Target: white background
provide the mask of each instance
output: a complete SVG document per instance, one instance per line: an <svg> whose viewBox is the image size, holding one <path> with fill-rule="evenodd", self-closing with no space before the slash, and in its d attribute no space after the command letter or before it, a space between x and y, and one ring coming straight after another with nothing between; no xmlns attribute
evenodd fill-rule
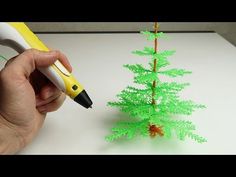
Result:
<svg viewBox="0 0 236 177"><path fill-rule="evenodd" d="M38 135L30 145L20 152L20 154L232 154L236 154L236 48L216 33L169 33L167 39L159 39L160 50L173 49L177 51L175 55L170 58L171 64L169 68L183 68L193 71L193 74L174 80L182 82L190 82L191 86L181 92L181 96L206 105L208 109L198 110L191 116L178 118L188 119L194 122L197 128L197 133L207 138L208 142L203 144L199 144L189 139L185 141L181 141L174 137L170 140L159 138L152 139L139 137L132 140L128 140L122 139L112 143L105 142L104 137L109 134L111 129L115 122L125 117L117 109L106 106L107 102L116 100L115 94L117 94L128 85L132 85L133 74L121 66L124 64L147 63L147 59L132 54L131 51L136 50L141 50L145 46L152 46L152 42L147 42L143 36L139 34L42 34L38 35L49 47L61 50L69 59L73 67L73 73L82 84L93 101L93 109L85 109L68 98L63 106L57 112L49 113L43 127ZM17 54L10 49L0 46L0 54L9 57ZM2 68L5 62L1 62ZM163 81L169 78L163 77Z"/></svg>

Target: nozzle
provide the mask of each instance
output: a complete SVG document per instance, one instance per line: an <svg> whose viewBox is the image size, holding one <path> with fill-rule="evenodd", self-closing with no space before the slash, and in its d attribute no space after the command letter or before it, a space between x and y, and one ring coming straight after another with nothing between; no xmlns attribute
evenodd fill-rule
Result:
<svg viewBox="0 0 236 177"><path fill-rule="evenodd" d="M74 101L78 103L84 107L88 109L88 108L92 108L92 104L93 104L90 98L84 89L81 93L80 91L80 94L75 97L74 100Z"/></svg>

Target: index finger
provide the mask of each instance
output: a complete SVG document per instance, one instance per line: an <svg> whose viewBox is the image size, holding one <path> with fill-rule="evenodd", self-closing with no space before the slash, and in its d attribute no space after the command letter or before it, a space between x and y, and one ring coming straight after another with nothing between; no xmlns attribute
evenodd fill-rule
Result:
<svg viewBox="0 0 236 177"><path fill-rule="evenodd" d="M72 66L70 64L68 59L63 53L59 52L59 55L60 61L71 74L72 71Z"/></svg>
<svg viewBox="0 0 236 177"><path fill-rule="evenodd" d="M60 57L60 61L71 74L72 70L72 66L71 66L69 61L67 57L61 52L58 52ZM47 46L49 50L53 51L54 49L51 48Z"/></svg>

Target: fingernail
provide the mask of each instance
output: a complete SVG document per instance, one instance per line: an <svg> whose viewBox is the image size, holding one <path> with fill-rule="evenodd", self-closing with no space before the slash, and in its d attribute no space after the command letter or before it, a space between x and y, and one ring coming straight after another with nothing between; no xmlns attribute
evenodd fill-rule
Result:
<svg viewBox="0 0 236 177"><path fill-rule="evenodd" d="M39 107L41 108L37 108L39 112L44 113L46 113L46 108L44 107Z"/></svg>
<svg viewBox="0 0 236 177"><path fill-rule="evenodd" d="M45 94L45 99L47 99L53 95L54 93L55 92L51 89L49 89Z"/></svg>
<svg viewBox="0 0 236 177"><path fill-rule="evenodd" d="M36 103L37 108L38 107L44 104L44 101L39 101L37 102Z"/></svg>
<svg viewBox="0 0 236 177"><path fill-rule="evenodd" d="M36 106L38 106L42 105L43 101L44 100L40 100L42 99L36 97Z"/></svg>
<svg viewBox="0 0 236 177"><path fill-rule="evenodd" d="M53 50L51 51L50 52L51 55L56 55L57 53L57 51Z"/></svg>
<svg viewBox="0 0 236 177"><path fill-rule="evenodd" d="M47 57L52 57L57 54L56 53L55 51L54 51L49 51L45 54L49 56Z"/></svg>

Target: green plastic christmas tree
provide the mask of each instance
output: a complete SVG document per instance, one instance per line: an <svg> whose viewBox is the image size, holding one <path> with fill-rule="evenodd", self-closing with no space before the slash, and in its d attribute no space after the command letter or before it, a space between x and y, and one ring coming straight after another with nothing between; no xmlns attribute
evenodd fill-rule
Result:
<svg viewBox="0 0 236 177"><path fill-rule="evenodd" d="M150 58L149 64L150 68L146 68L140 64L129 65L129 64L123 66L135 74L134 83L143 85L143 88L129 86L118 95L119 101L115 102L108 102L108 106L117 107L121 110L120 111L128 114L131 121L123 121L116 123L112 130L112 134L106 137L106 141L112 141L122 137L126 137L131 139L137 135L155 137L159 136L169 138L174 134L181 140L183 140L188 137L200 143L206 142L206 139L194 133L195 127L191 121L181 120L175 119L174 115L190 115L197 109L206 107L200 104L197 104L190 100L182 100L177 94L190 84L189 83L163 82L159 79L159 75L165 75L171 77L183 76L186 74L191 74L191 72L183 69L177 69L163 70L163 68L169 65L168 57L174 54L176 52L171 50L159 51L158 48L158 38L165 36L164 32L158 32L158 25L155 21L154 32L144 31L146 32L140 32L145 35L148 41L154 41L154 48L146 47L141 51L133 51L134 54Z"/></svg>

